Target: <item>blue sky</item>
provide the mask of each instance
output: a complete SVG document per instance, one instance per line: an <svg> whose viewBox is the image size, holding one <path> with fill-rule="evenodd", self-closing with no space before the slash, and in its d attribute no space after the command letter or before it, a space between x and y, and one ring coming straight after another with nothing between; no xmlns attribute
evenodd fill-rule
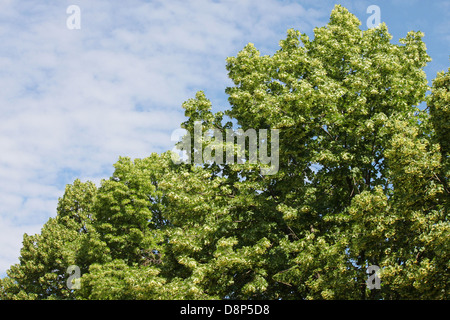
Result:
<svg viewBox="0 0 450 320"><path fill-rule="evenodd" d="M378 5L381 10L381 20L387 24L395 43L410 30L423 30L429 54L433 60L426 69L429 80L433 79L438 71L448 69L450 65L450 1L435 0L431 1L408 0L332 1L309 0L287 1L268 0L190 1L159 1L129 0L125 1L85 0L43 1L29 0L0 0L0 278L10 266L18 261L23 233L37 234L49 217L55 216L58 197L62 196L65 186L77 178L94 181L98 186L101 179L109 177L119 156L145 157L152 152L163 152L174 147L169 135L185 120L181 104L203 89L217 109L227 108L228 104L224 89L231 84L225 68L225 58L234 55L251 41L264 54L273 54L290 27L313 36L313 28L325 25L335 3L343 4L362 21L361 29L366 29L369 5ZM80 7L81 30L70 30L65 23L70 15L65 12L71 4Z"/></svg>

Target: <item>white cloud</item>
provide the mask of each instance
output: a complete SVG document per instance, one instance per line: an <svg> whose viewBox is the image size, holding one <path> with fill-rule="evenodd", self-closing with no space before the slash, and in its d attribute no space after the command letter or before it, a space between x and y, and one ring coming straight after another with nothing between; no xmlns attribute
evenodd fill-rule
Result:
<svg viewBox="0 0 450 320"><path fill-rule="evenodd" d="M55 216L58 197L62 196L65 184L72 182L74 178L90 179L97 183L110 175L118 156L142 157L171 149L170 134L184 119L181 103L194 96L196 90L205 90L212 100L226 104L223 92L227 83L225 58L238 52L247 42L253 42L264 51L274 50L288 28L311 30L323 16L317 9L307 9L295 2L259 1L150 1L132 0L122 3L103 0L64 2L20 0L4 0L0 4L0 132L0 276L13 263L17 262L23 233L37 233L49 216ZM67 8L72 3L81 8L81 30L68 30L66 26Z"/></svg>

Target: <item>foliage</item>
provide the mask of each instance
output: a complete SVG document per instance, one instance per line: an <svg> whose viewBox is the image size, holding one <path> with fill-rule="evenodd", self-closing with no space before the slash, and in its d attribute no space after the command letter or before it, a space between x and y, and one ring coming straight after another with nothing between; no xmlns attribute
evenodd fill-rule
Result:
<svg viewBox="0 0 450 320"><path fill-rule="evenodd" d="M289 30L278 51L271 56L262 56L251 43L235 56L227 59L227 70L235 86L226 89L232 109L225 112L242 130L280 128L279 156L280 168L275 175L261 175L258 164L174 164L171 152L133 160L123 157L116 163L114 175L98 187L78 180L68 186L58 205L56 218L51 218L37 236L25 235L19 264L12 266L0 284L0 299L369 299L449 299L449 174L450 72L438 74L429 96L426 76L423 69L430 60L420 32L411 32L397 44L392 44L386 24L361 32L359 19L340 6L335 6L328 25L314 30L314 40L294 30ZM181 125L193 134L195 121L201 121L205 130L232 128L231 122L223 123L224 112L213 113L211 103L201 91L183 105L188 120ZM68 265L78 265L81 270L81 290L69 290L66 285ZM380 266L381 289L370 290L366 284L370 264ZM425 110L418 107L424 101L429 105Z"/></svg>

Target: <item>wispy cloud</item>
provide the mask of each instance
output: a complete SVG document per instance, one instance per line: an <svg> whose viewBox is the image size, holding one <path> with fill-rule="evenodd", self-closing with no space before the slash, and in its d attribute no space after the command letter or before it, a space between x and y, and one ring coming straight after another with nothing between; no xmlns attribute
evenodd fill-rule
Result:
<svg viewBox="0 0 450 320"><path fill-rule="evenodd" d="M265 53L271 53L288 28L311 31L314 26L325 23L329 13L288 1L153 1L133 0L121 3L102 0L93 1L81 0L68 2L60 1L3 0L0 4L0 200L0 276L12 264L17 262L23 233L37 233L48 218L55 215L57 200L63 193L65 184L70 183L77 177L98 182L112 173L112 165L119 156L144 157L153 152L161 152L172 148L170 134L184 119L180 103L194 96L196 90L205 90L212 100L222 104L227 103L222 91L229 83L226 76L225 57L236 54L247 42L253 42ZM70 30L66 28L67 8L72 3L81 8L81 30Z"/></svg>

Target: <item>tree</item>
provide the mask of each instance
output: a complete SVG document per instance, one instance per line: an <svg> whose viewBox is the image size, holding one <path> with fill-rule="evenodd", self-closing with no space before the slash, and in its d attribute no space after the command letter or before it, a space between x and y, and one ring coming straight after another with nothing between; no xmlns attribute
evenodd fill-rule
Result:
<svg viewBox="0 0 450 320"><path fill-rule="evenodd" d="M96 191L96 186L92 182L83 183L77 179L73 184L67 186L63 197L59 199L56 218L51 218L43 227L40 234L30 236L26 234L24 235L19 264L13 265L7 272L8 276L0 284L0 299L50 299L73 298L73 294L67 286L67 268L71 265L78 265L82 272L86 272L93 261L102 261L103 253L90 235L95 232L92 227L93 214L92 209L92 204ZM103 250L109 250L105 246Z"/></svg>
<svg viewBox="0 0 450 320"><path fill-rule="evenodd" d="M260 163L174 163L172 153L154 154L144 159L120 158L110 179L102 181L99 187L77 181L67 189L58 206L58 215L47 222L39 236L25 236L19 264L13 266L0 284L0 298L155 299L187 298L192 299L448 299L449 242L450 226L448 220L449 178L449 73L440 73L434 82L431 95L427 97L428 84L423 69L429 60L421 32L411 32L397 45L392 43L386 24L361 32L359 19L340 6L335 6L328 25L314 30L314 39L291 29L273 56L262 56L252 43L227 61L227 69L234 85L226 89L231 107L229 111L213 113L211 103L202 91L183 104L187 121L181 125L189 133L184 139L194 139L196 122L202 123L202 134L213 128L223 134L234 125L224 121L224 115L234 119L240 129L279 129L279 170L273 174L262 174ZM69 290L64 285L67 265L79 265L81 270L81 290ZM367 285L369 265L379 267L380 289L370 289ZM211 145L211 140L190 143L192 154ZM417 108L423 102L429 103L426 109ZM225 150L230 144L215 144Z"/></svg>

